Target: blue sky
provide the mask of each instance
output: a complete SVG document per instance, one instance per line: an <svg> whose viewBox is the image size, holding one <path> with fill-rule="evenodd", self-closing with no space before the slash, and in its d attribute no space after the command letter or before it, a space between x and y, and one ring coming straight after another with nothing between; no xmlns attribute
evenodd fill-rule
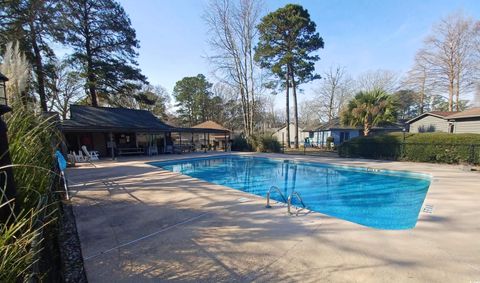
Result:
<svg viewBox="0 0 480 283"><path fill-rule="evenodd" d="M317 29L325 42L325 49L318 51L321 59L316 66L316 72L321 73L332 65L344 66L353 77L365 71L379 69L388 69L401 74L409 69L416 51L421 47L424 37L429 34L432 25L450 13L461 10L468 15L480 20L480 2L476 0L469 1L423 0L362 0L316 1L312 0L300 1L266 0L265 5L266 14L289 3L297 3L309 10L312 19L317 25ZM119 0L131 19L141 45L139 60L140 67L151 83L162 85L171 93L176 82L186 76L192 76L202 73L209 77L212 69L205 57L209 50L207 42L208 35L207 28L202 18L203 11L208 0ZM305 97L310 97L315 83L305 87Z"/></svg>

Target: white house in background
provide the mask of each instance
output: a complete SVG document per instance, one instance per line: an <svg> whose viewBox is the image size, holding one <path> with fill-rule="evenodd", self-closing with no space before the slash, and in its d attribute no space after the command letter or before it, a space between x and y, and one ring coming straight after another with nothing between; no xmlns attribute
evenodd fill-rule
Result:
<svg viewBox="0 0 480 283"><path fill-rule="evenodd" d="M275 131L272 136L276 137L278 141L282 144L282 142L285 146L287 143L287 128L288 127L284 126ZM295 126L294 122L289 124L290 136L290 144L293 146L295 143ZM298 130L299 130L298 137L299 141L299 145L303 145L304 143L305 138L308 137L308 133L305 133L303 128L299 127Z"/></svg>
<svg viewBox="0 0 480 283"><path fill-rule="evenodd" d="M422 114L408 121L409 127L409 132L413 133L432 132L462 133L475 133L480 134L480 107L473 108L460 112L454 112L434 111Z"/></svg>

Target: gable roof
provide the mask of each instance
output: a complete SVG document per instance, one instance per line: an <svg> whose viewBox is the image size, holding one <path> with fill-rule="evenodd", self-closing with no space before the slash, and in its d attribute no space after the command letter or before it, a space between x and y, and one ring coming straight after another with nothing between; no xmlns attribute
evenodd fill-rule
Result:
<svg viewBox="0 0 480 283"><path fill-rule="evenodd" d="M361 127L359 127L345 126L341 125L340 120L339 118L335 118L330 121L331 122L327 122L320 124L316 129L310 130L314 132L322 131L326 131L334 129L350 129L352 130L361 129Z"/></svg>
<svg viewBox="0 0 480 283"><path fill-rule="evenodd" d="M310 131L315 132L327 131L336 130L363 130L363 127L359 126L353 127L355 126L344 126L340 123L340 119L339 118L335 118L328 122L324 123L320 125L317 129ZM372 127L372 130L401 130L403 129L403 125L399 123L385 123L385 124L377 126Z"/></svg>
<svg viewBox="0 0 480 283"><path fill-rule="evenodd" d="M282 131L284 128L285 130L287 126L285 125L277 129L274 133L276 133ZM303 132L304 131L302 127L299 126L298 129L299 127L299 132ZM295 126L295 123L291 122L290 123L291 126Z"/></svg>
<svg viewBox="0 0 480 283"><path fill-rule="evenodd" d="M476 108L467 109L467 110L461 112L448 116L448 119L454 119L469 118L480 117L480 107L476 107Z"/></svg>
<svg viewBox="0 0 480 283"><path fill-rule="evenodd" d="M123 108L97 107L78 105L70 105L70 119L63 121L62 125L64 130L74 129L95 130L144 130L149 132L153 132L157 131L161 132L166 131L170 131L174 128L164 123L156 117L149 111Z"/></svg>
<svg viewBox="0 0 480 283"><path fill-rule="evenodd" d="M411 119L406 122L408 124L412 123L426 116L433 116L438 118L445 119L450 116L456 114L460 112L454 111L431 111L419 115Z"/></svg>
<svg viewBox="0 0 480 283"><path fill-rule="evenodd" d="M222 131L226 131L230 132L231 131L225 128L221 125L213 121L209 120L194 126L191 128L209 129L219 130Z"/></svg>

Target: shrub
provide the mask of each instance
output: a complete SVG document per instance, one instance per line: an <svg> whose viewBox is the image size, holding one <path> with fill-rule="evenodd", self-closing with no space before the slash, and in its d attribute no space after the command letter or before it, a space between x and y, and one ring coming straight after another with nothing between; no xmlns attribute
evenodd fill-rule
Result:
<svg viewBox="0 0 480 283"><path fill-rule="evenodd" d="M281 151L281 145L278 141L277 138L267 134L259 137L257 141L257 151L260 152L272 152L277 153Z"/></svg>
<svg viewBox="0 0 480 283"><path fill-rule="evenodd" d="M17 189L18 199L21 205L30 208L36 206L39 196L46 193L51 180L51 174L47 174L54 164L54 151L59 143L61 134L55 128L56 123L54 117L47 117L39 115L27 110L16 109L12 114L7 117L6 121L8 128L9 146L12 163L19 167L14 167L14 177Z"/></svg>
<svg viewBox="0 0 480 283"><path fill-rule="evenodd" d="M56 214L56 205L49 189L53 183L51 170L54 163L53 152L59 138L53 117L47 118L22 107L14 107L14 111L6 117L11 158L14 165L14 176L17 192L15 203L16 210L10 207L10 220L5 223L0 223L0 282L15 282L26 281L32 274L32 265L39 262L40 254L48 244L44 241L47 230L55 233L54 221ZM3 202L0 206L5 207L9 205ZM4 186L0 190L5 190Z"/></svg>
<svg viewBox="0 0 480 283"><path fill-rule="evenodd" d="M331 143L335 142L334 141L334 138L332 136L328 136L330 137L327 137L326 142L327 144L326 145L327 149L331 149L332 145L331 147Z"/></svg>
<svg viewBox="0 0 480 283"><path fill-rule="evenodd" d="M420 162L447 163L480 163L480 134L460 134L438 133L430 133L408 134L403 144L403 134L399 133L392 134L382 135L370 137L361 137L355 138L342 144L339 149L339 155L343 157L357 157L381 159L396 160L404 160Z"/></svg>
<svg viewBox="0 0 480 283"><path fill-rule="evenodd" d="M248 139L242 136L238 136L236 137L233 138L231 148L233 151L252 151L256 148L255 147L251 139Z"/></svg>
<svg viewBox="0 0 480 283"><path fill-rule="evenodd" d="M400 157L401 151L401 141L394 135L380 135L378 136L362 137L358 137L345 142L341 145L339 147L338 151L340 156L345 157L357 157L377 159L381 159L396 160Z"/></svg>
<svg viewBox="0 0 480 283"><path fill-rule="evenodd" d="M248 138L242 136L238 136L233 139L232 144L232 150L237 151L247 151L268 152L281 152L281 146L277 139L271 135L267 134L260 135L259 133Z"/></svg>
<svg viewBox="0 0 480 283"><path fill-rule="evenodd" d="M404 152L405 158L406 160L423 162L446 163L454 164L461 163L480 163L480 134L460 134L438 133L423 133L410 136L406 141Z"/></svg>

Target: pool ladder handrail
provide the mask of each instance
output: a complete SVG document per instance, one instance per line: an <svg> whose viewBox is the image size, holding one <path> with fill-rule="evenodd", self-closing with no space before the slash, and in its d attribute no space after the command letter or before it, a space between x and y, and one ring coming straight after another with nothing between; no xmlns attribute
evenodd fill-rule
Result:
<svg viewBox="0 0 480 283"><path fill-rule="evenodd" d="M291 212L292 200L292 198L295 196L300 202L304 209L306 206L303 201L299 193L295 191L293 191L290 195L287 200L287 210L290 215L294 213ZM299 209L298 211L297 209L296 214L298 216Z"/></svg>
<svg viewBox="0 0 480 283"><path fill-rule="evenodd" d="M264 207L269 208L271 208L270 201L270 196L272 192L272 190L274 190L273 192L277 192L282 198L284 202L287 202L287 200L283 194L277 186L271 186L267 193L266 197L267 199L266 206Z"/></svg>

